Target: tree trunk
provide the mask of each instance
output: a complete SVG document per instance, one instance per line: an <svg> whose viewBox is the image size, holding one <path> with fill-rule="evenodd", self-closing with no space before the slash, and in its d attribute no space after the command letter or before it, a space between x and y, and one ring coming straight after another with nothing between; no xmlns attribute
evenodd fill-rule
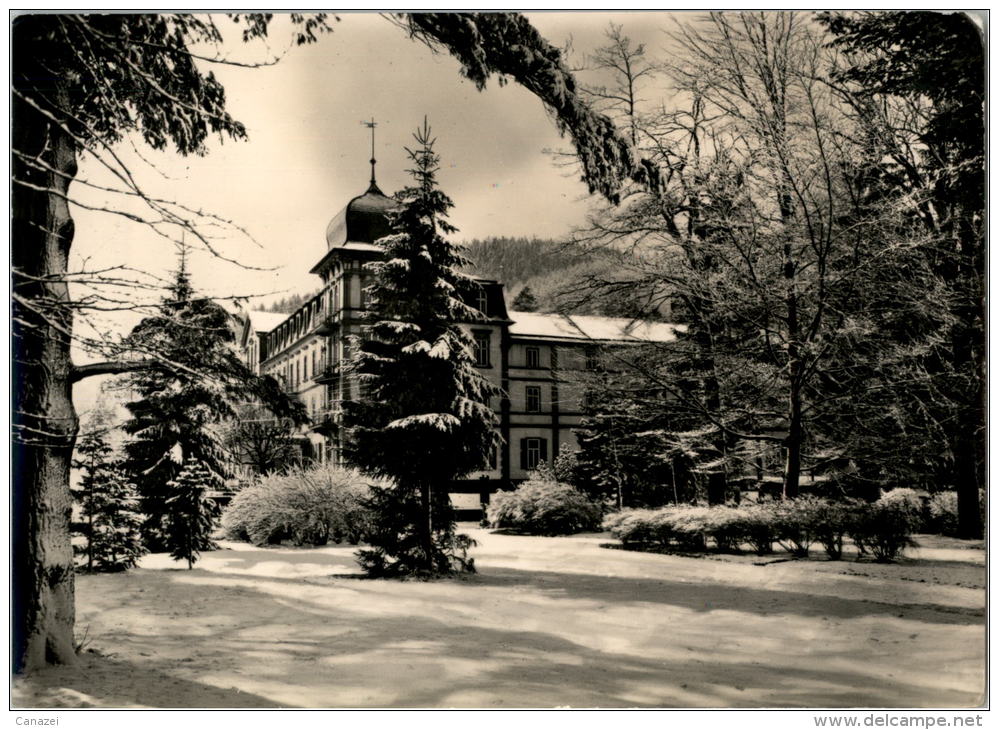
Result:
<svg viewBox="0 0 999 730"><path fill-rule="evenodd" d="M787 330L788 386L788 433L785 440L786 456L783 487L783 498L788 499L797 498L799 491L803 431L802 424L802 378L803 366L801 349L795 262L793 248L789 240L784 244L784 260L783 273L786 289L785 297ZM781 204L782 218L785 222L791 219L793 209L788 198L784 197Z"/></svg>
<svg viewBox="0 0 999 730"><path fill-rule="evenodd" d="M87 569L88 573L93 573L93 537L94 533L93 520L93 516L91 513L88 517L88 529L87 562Z"/></svg>
<svg viewBox="0 0 999 730"><path fill-rule="evenodd" d="M797 388L792 386L789 401L789 428L788 435L785 441L786 457L784 474L783 495L784 499L792 499L799 496L801 461L801 445L802 438L801 405L800 397Z"/></svg>
<svg viewBox="0 0 999 730"><path fill-rule="evenodd" d="M428 573L434 573L433 550L433 535L431 495L431 486L429 482L423 481L420 485L421 506L423 514L423 520L421 540L424 553L425 563L425 567Z"/></svg>
<svg viewBox="0 0 999 730"><path fill-rule="evenodd" d="M726 500L727 486L726 474L723 471L709 473L707 487L707 496L709 505L717 505L724 504Z"/></svg>
<svg viewBox="0 0 999 730"><path fill-rule="evenodd" d="M704 398L705 408L719 420L724 420L722 396L720 384L717 375L714 346L716 333L712 321L715 315L714 308L708 300L702 299L698 306L698 313L702 322L695 332L694 339L698 344L700 354L698 362L698 369L705 374L703 378ZM723 464L718 470L709 473L707 484L707 497L709 505L724 504L728 486L727 477L727 467ZM727 453L728 432L721 431L711 445L722 455ZM705 270L711 271L714 267L710 259L705 258Z"/></svg>
<svg viewBox="0 0 999 730"><path fill-rule="evenodd" d="M70 461L79 423L72 402L70 346L72 319L65 273L74 230L65 194L76 172L76 142L16 94L12 97L13 145L16 152L38 162L28 162L16 154L13 159L12 226L14 387L12 536L13 662L15 671L33 670L50 663L74 663L74 565L70 534L71 496L69 488ZM50 90L57 105L68 108L66 93L56 78ZM15 68L24 74L28 48L15 48Z"/></svg>
<svg viewBox="0 0 999 730"><path fill-rule="evenodd" d="M958 419L951 442L955 462L954 477L958 500L958 533L961 538L973 539L982 538L983 528L980 505L979 490L985 487L979 466L980 454L982 450L981 438L985 431L984 386L985 380L983 332L975 326L975 322L984 322L984 314L976 320L977 313L968 308L958 311L962 318L952 339L956 367L967 371L970 384L965 403L961 403L962 417Z"/></svg>

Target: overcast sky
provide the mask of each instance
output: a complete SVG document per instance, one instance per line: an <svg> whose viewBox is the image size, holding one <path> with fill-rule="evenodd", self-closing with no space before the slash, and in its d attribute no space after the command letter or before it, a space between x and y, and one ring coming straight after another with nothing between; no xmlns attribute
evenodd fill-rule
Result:
<svg viewBox="0 0 999 730"><path fill-rule="evenodd" d="M500 87L493 79L484 93L460 77L458 63L447 54L435 54L377 14L347 13L314 45L291 48L277 65L255 69L211 65L226 87L229 111L249 128L247 142L211 140L207 156L184 158L171 151L155 153L137 144L148 164L139 159L128 142L117 149L149 192L231 219L247 230L257 243L235 234L219 245L224 254L252 267L279 267L272 271L244 270L197 251L190 263L196 288L215 295L271 295L253 300L258 305L289 293L315 289L319 279L307 272L326 250L324 231L331 217L368 186L370 137L361 120L376 119L377 183L388 195L407 183L404 145L411 144L411 134L426 114L438 139L437 150L442 157L441 186L456 202L451 219L460 229L457 239L502 235L559 237L583 221L588 205L586 190L576 174L554 166L545 148L567 148L538 99L513 83ZM77 208L74 259L94 267L124 264L166 277L175 265L175 247L124 218ZM635 41L645 42L654 56L666 42L661 30L672 22L668 13L539 13L529 16L546 38L560 47L571 38L577 61L598 45L609 22L620 23ZM241 61L267 58L267 48L234 42L225 51ZM124 330L134 324L135 316L107 315L96 322L104 331ZM271 30L272 51L283 51L291 34L280 19ZM93 163L83 159L79 178L97 181L105 179ZM97 203L95 195L77 184L73 195Z"/></svg>
<svg viewBox="0 0 999 730"><path fill-rule="evenodd" d="M348 13L316 45L292 48L276 66L256 69L211 66L226 88L229 111L249 128L248 142L212 141L204 158L142 152L167 178L136 160L127 144L119 152L132 162L145 185L160 194L237 221L262 245L262 249L234 235L225 252L252 266L282 266L282 270L268 275L231 270L206 256L194 257L195 282L223 293L227 285L240 292L309 288L317 280L306 272L325 252L324 230L330 218L368 185L370 137L361 121L373 117L378 122L376 145L378 183L388 195L407 183L404 145L411 144L411 134L426 114L438 138L437 149L442 158L441 186L456 201L452 218L464 238L498 235L559 236L581 221L587 207L584 188L576 175L555 167L544 149L569 145L560 138L538 99L513 83L501 87L494 81L481 93L459 75L457 62L407 38L403 32L376 14ZM121 219L77 210L76 256L130 263L160 272L172 266L172 247ZM609 20L623 23L628 33L656 47L668 16L651 14L538 13L530 17L549 40L561 46L570 37L580 53L598 44ZM232 56L246 60L266 57L264 49L233 44ZM275 49L282 48L288 35L280 23L271 32ZM96 177L95 167L84 161L80 176Z"/></svg>

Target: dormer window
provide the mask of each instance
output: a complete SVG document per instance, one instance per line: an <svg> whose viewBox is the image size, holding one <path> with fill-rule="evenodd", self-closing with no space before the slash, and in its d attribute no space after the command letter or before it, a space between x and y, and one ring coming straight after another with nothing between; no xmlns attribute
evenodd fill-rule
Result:
<svg viewBox="0 0 999 730"><path fill-rule="evenodd" d="M477 309L483 314L488 316L488 293L485 287L480 287L477 292Z"/></svg>

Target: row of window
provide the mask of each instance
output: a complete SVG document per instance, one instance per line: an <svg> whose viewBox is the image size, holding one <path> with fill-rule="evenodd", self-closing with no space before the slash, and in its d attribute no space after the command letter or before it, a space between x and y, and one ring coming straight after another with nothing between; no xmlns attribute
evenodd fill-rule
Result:
<svg viewBox="0 0 999 730"><path fill-rule="evenodd" d="M301 384L315 377L325 366L325 347L314 347L310 350L305 350L297 357L272 371L271 374L278 374L289 387L296 388Z"/></svg>
<svg viewBox="0 0 999 730"><path fill-rule="evenodd" d="M274 353L284 348L309 331L313 324L329 313L335 311L335 303L337 299L338 287L334 286L315 298L296 313L288 320L267 336L268 352ZM327 300L324 308L324 296Z"/></svg>
<svg viewBox="0 0 999 730"><path fill-rule="evenodd" d="M491 333L487 331L474 331L474 338L473 353L476 367L491 367L490 351L491 347ZM524 367L530 369L538 369L543 367L541 363L541 348L537 346L526 346L524 350L525 354ZM588 347L585 352L585 369L590 370L598 370L600 366L600 359L596 348Z"/></svg>
<svg viewBox="0 0 999 730"><path fill-rule="evenodd" d="M520 463L521 469L528 470L536 469L543 462L548 462L548 444L547 439L536 437L527 437L520 439ZM482 468L486 470L494 470L498 468L498 450L494 446Z"/></svg>
<svg viewBox="0 0 999 730"><path fill-rule="evenodd" d="M473 348L473 354L476 367L491 367L491 358L490 354L491 346L491 333L487 331L474 331ZM541 358L540 347L534 346L529 346L525 348L525 367L530 368L541 368Z"/></svg>

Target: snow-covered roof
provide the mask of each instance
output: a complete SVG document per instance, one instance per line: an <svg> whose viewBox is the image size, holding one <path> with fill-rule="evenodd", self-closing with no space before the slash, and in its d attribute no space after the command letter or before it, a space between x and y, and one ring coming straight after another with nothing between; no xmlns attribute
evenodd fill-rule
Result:
<svg viewBox="0 0 999 730"><path fill-rule="evenodd" d="M251 310L246 313L249 320L252 331L257 332L269 332L286 320L288 316L286 313L269 312L256 310Z"/></svg>
<svg viewBox="0 0 999 730"><path fill-rule="evenodd" d="M639 321L626 318L580 315L566 315L520 312L510 311L509 316L513 321L509 329L511 336L566 340L588 340L610 342L670 342L675 340L677 332L684 330L683 325Z"/></svg>

